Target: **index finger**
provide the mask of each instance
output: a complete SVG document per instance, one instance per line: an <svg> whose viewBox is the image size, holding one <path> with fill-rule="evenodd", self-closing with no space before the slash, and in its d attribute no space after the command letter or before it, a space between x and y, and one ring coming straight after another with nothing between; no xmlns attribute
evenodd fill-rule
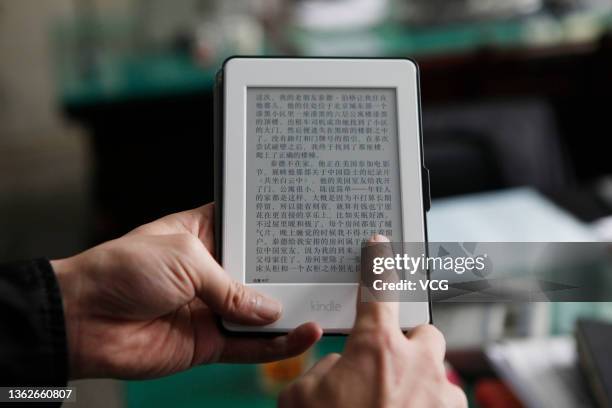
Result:
<svg viewBox="0 0 612 408"><path fill-rule="evenodd" d="M367 242L371 244L364 252L369 259L362 259L362 268L367 268L367 270L362 270L361 279L358 297L357 313L354 330L361 330L387 328L393 330L399 330L399 305L397 301L390 301L388 298L389 290L382 293L376 293L373 289L373 280L378 279L387 282L397 279L397 275L394 270L386 272L381 275L375 275L370 268L372 259L376 257L389 258L393 258L393 253L389 239L382 235L376 234Z"/></svg>

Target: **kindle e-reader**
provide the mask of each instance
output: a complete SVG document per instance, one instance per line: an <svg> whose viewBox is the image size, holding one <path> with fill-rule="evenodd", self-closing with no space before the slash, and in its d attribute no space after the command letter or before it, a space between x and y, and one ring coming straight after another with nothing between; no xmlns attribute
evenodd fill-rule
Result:
<svg viewBox="0 0 612 408"><path fill-rule="evenodd" d="M217 255L226 272L238 281L283 302L283 314L277 322L263 327L249 327L223 322L225 329L240 332L286 332L307 321L317 321L326 333L348 333L354 323L359 282L359 257L362 243L375 233L386 235L393 242L426 242L425 213L429 205L428 180L422 157L418 69L415 63L406 59L277 58L234 57L227 60L218 74L215 87L216 229ZM398 326L405 329L430 321L429 302L401 302Z"/></svg>

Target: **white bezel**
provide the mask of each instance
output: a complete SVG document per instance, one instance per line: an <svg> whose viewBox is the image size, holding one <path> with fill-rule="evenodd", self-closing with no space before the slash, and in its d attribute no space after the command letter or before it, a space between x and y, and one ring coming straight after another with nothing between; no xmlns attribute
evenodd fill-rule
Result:
<svg viewBox="0 0 612 408"><path fill-rule="evenodd" d="M404 59L332 59L282 58L236 58L228 59L224 65L224 128L222 250L222 264L228 274L241 283L245 283L246 191L246 116L247 87L336 88L395 88L397 97L398 143L400 153L400 174L403 241L408 242L425 242L425 224L423 200L419 102L417 66L411 61ZM283 305L283 315L276 323L264 327L242 326L223 321L224 326L231 331L254 332L286 332L307 321L317 321L327 333L345 333L349 331L355 319L357 284L278 283L274 284L250 284L257 290L281 301ZM406 302L400 304L400 327L407 329L430 321L429 302ZM340 310L335 312L311 312L311 301L327 304L331 301L340 305Z"/></svg>

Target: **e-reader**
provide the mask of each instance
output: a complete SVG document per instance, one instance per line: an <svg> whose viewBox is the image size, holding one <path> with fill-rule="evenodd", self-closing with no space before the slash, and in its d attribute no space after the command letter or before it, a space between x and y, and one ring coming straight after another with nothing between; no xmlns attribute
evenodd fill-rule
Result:
<svg viewBox="0 0 612 408"><path fill-rule="evenodd" d="M275 323L261 327L244 326L222 321L227 330L239 332L286 332L307 321L317 321L326 333L348 333L354 323L359 285L359 257L362 243L375 233L384 234L393 242L426 242L426 212L429 206L428 173L423 165L418 70L416 63L406 59L233 57L225 61L217 76L215 87L215 174L216 244L217 256L225 271L234 279L282 302L283 314ZM430 321L429 301L400 303L399 326L404 330Z"/></svg>

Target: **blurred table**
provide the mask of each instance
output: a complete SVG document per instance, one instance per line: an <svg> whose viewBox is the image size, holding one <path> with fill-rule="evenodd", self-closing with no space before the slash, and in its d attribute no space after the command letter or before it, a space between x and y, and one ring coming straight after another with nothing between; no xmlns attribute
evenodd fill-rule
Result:
<svg viewBox="0 0 612 408"><path fill-rule="evenodd" d="M126 382L126 398L128 407L165 407L186 408L211 406L238 407L276 407L276 396L265 391L261 384L261 376L257 365L222 364L218 365L197 367L187 372L156 380ZM344 347L345 337L325 337L316 346L316 359L332 352L341 352Z"/></svg>

